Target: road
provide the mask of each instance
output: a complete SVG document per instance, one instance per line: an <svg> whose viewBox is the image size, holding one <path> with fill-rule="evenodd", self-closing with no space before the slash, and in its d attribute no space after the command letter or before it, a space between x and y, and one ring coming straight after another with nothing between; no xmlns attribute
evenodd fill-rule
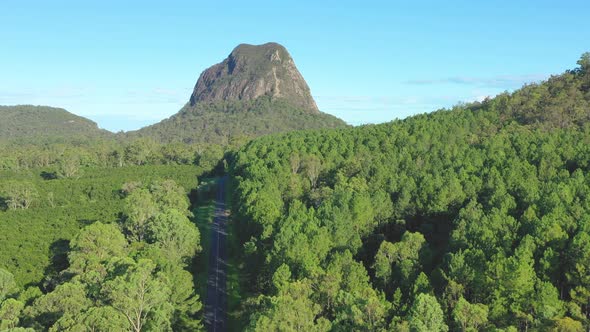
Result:
<svg viewBox="0 0 590 332"><path fill-rule="evenodd" d="M211 228L211 234L209 264L209 268L207 286L207 293L205 305L205 324L208 331L220 332L227 330L227 263L226 236L227 236L226 225L229 213L226 208L225 201L225 184L228 178L224 177L219 180L215 204L215 209L213 221Z"/></svg>

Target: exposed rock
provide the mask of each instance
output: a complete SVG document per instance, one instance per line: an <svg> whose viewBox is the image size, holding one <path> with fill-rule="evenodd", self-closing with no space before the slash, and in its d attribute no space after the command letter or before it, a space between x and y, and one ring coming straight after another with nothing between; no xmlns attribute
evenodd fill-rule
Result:
<svg viewBox="0 0 590 332"><path fill-rule="evenodd" d="M282 46L276 43L268 43L261 45L254 45L242 44L236 47L224 61L209 68L202 73L199 78L190 99L190 105L193 106L199 103L211 103L223 101L239 100L243 101L254 100L261 96L279 97L287 100L294 105L314 113L319 112L316 104L312 97L308 86L287 50Z"/></svg>

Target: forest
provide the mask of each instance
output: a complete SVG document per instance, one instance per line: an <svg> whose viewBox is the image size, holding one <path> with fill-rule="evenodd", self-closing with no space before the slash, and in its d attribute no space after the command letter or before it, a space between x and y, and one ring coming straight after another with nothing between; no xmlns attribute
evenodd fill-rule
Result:
<svg viewBox="0 0 590 332"><path fill-rule="evenodd" d="M201 146L182 144L160 144L147 138L122 142L110 140L92 140L84 142L52 142L48 144L34 144L29 141L5 141L1 148L0 185L0 310L0 330L99 331L130 330L134 331L189 330L202 330L202 304L195 280L201 236L192 210L198 198L199 179L211 176L216 172L224 152L220 146Z"/></svg>
<svg viewBox="0 0 590 332"><path fill-rule="evenodd" d="M205 329L203 306L208 228L203 226L211 221L211 185L217 177L228 176L231 212L229 243L232 302L228 306L231 330L267 331L587 331L590 327L590 53L582 55L576 68L508 94L383 124L295 131L254 138L215 136L210 142L157 135L102 136L48 139L42 142L28 139L2 139L0 145L0 331L196 331ZM165 126L179 126L179 132L192 131L171 120Z"/></svg>
<svg viewBox="0 0 590 332"><path fill-rule="evenodd" d="M588 121L590 94L590 53L579 60L579 67L542 83L528 85L513 93L505 93L494 98L389 123L347 129L291 133L254 140L233 156L231 172L236 182L234 215L243 248L244 276L249 296L243 304L248 330L257 331L476 331L584 331L589 327L590 309L590 177L590 125Z"/></svg>
<svg viewBox="0 0 590 332"><path fill-rule="evenodd" d="M0 212L0 241L2 245L0 277L0 330L10 330L21 325L33 330L68 331L87 331L192 329L202 327L196 312L202 307L193 285L192 261L201 248L199 231L191 219L189 192L197 187L197 178L203 171L195 166L130 166L118 168L85 168L77 179L67 178L43 179L40 174L22 173L5 173L2 185L6 203L4 212Z"/></svg>

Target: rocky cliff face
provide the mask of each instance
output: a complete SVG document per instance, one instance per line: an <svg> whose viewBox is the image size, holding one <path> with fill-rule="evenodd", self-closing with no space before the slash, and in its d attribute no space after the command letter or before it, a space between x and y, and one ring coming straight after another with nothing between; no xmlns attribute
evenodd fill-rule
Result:
<svg viewBox="0 0 590 332"><path fill-rule="evenodd" d="M295 106L299 107L312 113L320 113L311 95L309 87L300 73L287 50L282 46L276 43L268 43L261 45L254 45L242 44L236 47L224 61L209 68L202 73L199 78L190 99L191 106L201 103L212 103L223 101L239 100L243 101L254 100L261 96L267 96L281 98L288 101Z"/></svg>

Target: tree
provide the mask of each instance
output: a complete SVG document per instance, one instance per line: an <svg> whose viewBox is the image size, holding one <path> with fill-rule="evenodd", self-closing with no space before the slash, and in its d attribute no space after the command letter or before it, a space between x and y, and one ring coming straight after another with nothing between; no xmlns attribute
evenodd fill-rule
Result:
<svg viewBox="0 0 590 332"><path fill-rule="evenodd" d="M292 153L289 159L292 174L297 174L299 171L301 167L301 158L299 154L297 153Z"/></svg>
<svg viewBox="0 0 590 332"><path fill-rule="evenodd" d="M189 272L182 268L179 264L170 263L162 268L162 273L166 276L169 285L174 285L170 288L171 292L169 301L174 307L174 312L171 321L172 329L175 331L179 330L183 331L188 330L192 331L201 330L202 326L201 321L196 318L196 313L202 309L202 304L198 296L195 292L194 276Z"/></svg>
<svg viewBox="0 0 590 332"><path fill-rule="evenodd" d="M288 265L284 264L282 264L274 273L272 278L272 282L275 289L278 294L283 292L289 284L291 276L291 272Z"/></svg>
<svg viewBox="0 0 590 332"><path fill-rule="evenodd" d="M568 257L569 265L565 274L571 288L570 295L573 301L581 306L587 316L590 316L590 235L583 231L579 231L573 238L568 249Z"/></svg>
<svg viewBox="0 0 590 332"><path fill-rule="evenodd" d="M137 139L132 142L126 146L124 153L127 161L132 164L137 165L143 165L147 163L150 155L153 153L155 142L149 139Z"/></svg>
<svg viewBox="0 0 590 332"><path fill-rule="evenodd" d="M170 324L172 309L169 303L170 290L167 284L161 275L155 274L155 270L156 266L150 260L142 259L137 262L125 266L121 266L125 271L104 284L104 294L109 304L125 316L134 331L139 332L149 323L153 326L168 329Z"/></svg>
<svg viewBox="0 0 590 332"><path fill-rule="evenodd" d="M80 160L79 156L74 153L66 153L62 155L58 161L58 165L57 172L59 177L66 178L70 178L74 177L79 174L80 170Z"/></svg>
<svg viewBox="0 0 590 332"><path fill-rule="evenodd" d="M26 182L22 182L12 181L8 182L5 188L5 194L7 197L6 201L8 208L13 209L28 209L31 205L34 200L38 195L37 191L35 187L32 183Z"/></svg>
<svg viewBox="0 0 590 332"><path fill-rule="evenodd" d="M250 324L246 330L251 331L311 331L309 332L330 331L330 322L323 318L317 318L322 308L310 299L312 292L309 282L305 281L296 281L288 285L283 292L274 297L266 298L264 308L252 317Z"/></svg>
<svg viewBox="0 0 590 332"><path fill-rule="evenodd" d="M231 171L239 183L236 198L242 243L257 257L252 264L249 290L262 296L259 312L272 321L268 308L279 302L278 293L297 280L310 279L315 293L309 300L321 306L321 316L332 320L332 330L380 330L378 296L371 296L369 289L384 291L394 308L385 314L388 328L434 330L419 319L429 315L417 315L410 325L409 307L418 306L420 294L429 294L445 312L437 318L451 328L462 329L544 330L566 314L585 325L590 311L590 237L590 212L588 184L589 146L590 54L585 54L579 62L580 68L493 98L387 124L339 131L301 132L256 140L241 148L232 159ZM341 263L339 254L350 250L354 261L372 267L368 289L363 279L348 276L346 270L355 264ZM324 227L329 240L314 237ZM322 255L314 255L317 244L322 244ZM429 246L438 251L430 256Z"/></svg>
<svg viewBox="0 0 590 332"><path fill-rule="evenodd" d="M420 258L424 249L426 248L426 242L423 235L419 233L405 232L399 242L392 244L386 241L382 243L375 257L375 263L374 267L376 272L376 277L381 278L385 283L389 280L396 280L398 284L408 291L410 291L415 279L418 275L420 267Z"/></svg>
<svg viewBox="0 0 590 332"><path fill-rule="evenodd" d="M190 203L184 189L172 180L165 180L152 183L149 187L149 190L153 197L154 201L162 212L165 212L170 209L174 209L188 214L190 213L189 209ZM194 184L196 187L197 183Z"/></svg>
<svg viewBox="0 0 590 332"><path fill-rule="evenodd" d="M587 93L590 91L590 52L585 52L581 57L579 61L577 62L580 67L579 70L582 82L581 83L581 90ZM574 103L580 98L575 99L570 97L571 102Z"/></svg>
<svg viewBox="0 0 590 332"><path fill-rule="evenodd" d="M349 291L345 290L340 290L337 298L333 323L334 330L343 331L357 331L361 330L376 331L384 330L386 323L385 319L391 304L386 301L383 293L378 292L373 289L366 283L360 290Z"/></svg>
<svg viewBox="0 0 590 332"><path fill-rule="evenodd" d="M488 316L488 309L485 305L481 304L472 304L470 303L462 297L461 297L455 306L452 313L454 321L460 325L462 331L477 331L479 327L483 325L487 322Z"/></svg>
<svg viewBox="0 0 590 332"><path fill-rule="evenodd" d="M421 293L432 294L433 292L432 286L429 279L425 273L424 272L420 272L414 283L412 291L413 297L414 297Z"/></svg>
<svg viewBox="0 0 590 332"><path fill-rule="evenodd" d="M0 330L3 331L12 329L17 327L19 321L19 317L24 307L24 303L12 298L5 301L4 302L0 301Z"/></svg>
<svg viewBox="0 0 590 332"><path fill-rule="evenodd" d="M102 306L98 307L93 307L74 317L71 322L73 324L66 326L61 326L60 330L73 332L78 331L118 331L129 330L130 326L126 318L119 312L110 306Z"/></svg>
<svg viewBox="0 0 590 332"><path fill-rule="evenodd" d="M100 281L105 277L107 272L105 264L110 258L120 256L125 256L126 252L127 242L117 225L113 224L104 224L100 222L96 222L80 230L79 234L72 239L70 243L71 250L69 254L69 271L78 274L92 274L83 278L91 278L96 281Z"/></svg>
<svg viewBox="0 0 590 332"><path fill-rule="evenodd" d="M388 284L391 279L392 275L392 265L396 258L396 254L397 250L395 245L392 243L387 241L383 241L380 246L375 256L375 261L373 267L375 270L375 277L381 279L384 289Z"/></svg>
<svg viewBox="0 0 590 332"><path fill-rule="evenodd" d="M124 223L125 227L132 237L133 239L142 242L146 234L149 220L153 218L158 212L158 208L151 193L145 189L137 189L130 193L125 202L125 213L127 217Z"/></svg>
<svg viewBox="0 0 590 332"><path fill-rule="evenodd" d="M54 291L42 296L35 300L32 306L25 309L36 321L48 328L53 326L59 319L70 319L84 311L92 305L91 301L87 296L86 287L82 284L78 282L68 282L56 287Z"/></svg>
<svg viewBox="0 0 590 332"><path fill-rule="evenodd" d="M554 321L554 324L550 331L555 332L584 332L584 328L581 322L575 320L569 317L563 317L565 318L561 318Z"/></svg>
<svg viewBox="0 0 590 332"><path fill-rule="evenodd" d="M158 214L147 226L146 238L147 242L153 244L164 251L169 261L182 263L191 258L201 249L200 244L200 236L198 228L183 214L177 210L170 209L165 212Z"/></svg>
<svg viewBox="0 0 590 332"><path fill-rule="evenodd" d="M121 189L121 193L125 196L129 195L129 194L135 190L140 188L143 186L141 182L137 181L133 181L124 183Z"/></svg>
<svg viewBox="0 0 590 332"><path fill-rule="evenodd" d="M445 323L443 312L439 304L434 296L426 294L419 294L415 300L409 314L410 330L417 332L444 332L448 331L448 327Z"/></svg>
<svg viewBox="0 0 590 332"><path fill-rule="evenodd" d="M583 72L587 72L590 71L590 52L585 52L587 53L582 54L581 58L577 61L577 63L580 67L580 68Z"/></svg>
<svg viewBox="0 0 590 332"><path fill-rule="evenodd" d="M176 143L166 144L161 147L161 153L165 163L168 164L176 163L177 164L191 164L194 160L194 154L191 147L185 144L178 142Z"/></svg>
<svg viewBox="0 0 590 332"><path fill-rule="evenodd" d="M304 166L306 173L307 176L310 181L312 189L316 187L318 178L321 170L321 163L320 159L316 156L315 155L311 155L304 159Z"/></svg>
<svg viewBox="0 0 590 332"><path fill-rule="evenodd" d="M110 152L109 157L113 166L116 167L122 167L125 163L125 150L119 147L117 147Z"/></svg>
<svg viewBox="0 0 590 332"><path fill-rule="evenodd" d="M505 257L497 256L489 265L494 283L487 287L491 287L493 296L490 305L490 316L496 319L502 318L507 319L518 320L526 331L534 319L534 308L535 284L537 280L534 268L534 261L533 257L534 245L530 236L526 235L522 240L519 246L515 251L514 255L510 257Z"/></svg>
<svg viewBox="0 0 590 332"><path fill-rule="evenodd" d="M320 263L328 253L330 245L329 235L326 228L320 226L320 222L312 208L308 210L300 201L294 201L290 208L287 217L279 221L278 229L274 243L273 254L279 262L286 262L292 268L293 275L299 275L307 276L318 270Z"/></svg>
<svg viewBox="0 0 590 332"><path fill-rule="evenodd" d="M4 299L14 291L16 287L16 283L15 282L14 277L11 273L4 269L0 268L0 305Z"/></svg>
<svg viewBox="0 0 590 332"><path fill-rule="evenodd" d="M535 318L540 322L548 321L558 317L563 316L564 312L563 302L559 300L559 293L556 287L549 282L545 282L538 280L535 286L535 292L534 296L530 301L532 302Z"/></svg>

